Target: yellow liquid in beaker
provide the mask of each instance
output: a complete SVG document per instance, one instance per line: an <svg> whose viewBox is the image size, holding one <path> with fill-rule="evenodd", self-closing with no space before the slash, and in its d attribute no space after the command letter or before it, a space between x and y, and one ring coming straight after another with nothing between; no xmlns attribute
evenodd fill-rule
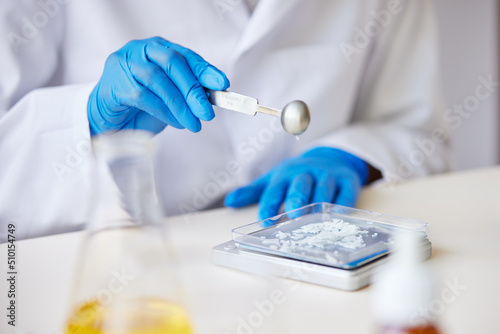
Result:
<svg viewBox="0 0 500 334"><path fill-rule="evenodd" d="M131 305L122 306L118 309L108 309L96 301L89 302L80 307L72 316L69 321L66 328L66 334L162 334L168 333L177 334L193 334L186 312L181 307L163 300L146 298L126 303Z"/></svg>

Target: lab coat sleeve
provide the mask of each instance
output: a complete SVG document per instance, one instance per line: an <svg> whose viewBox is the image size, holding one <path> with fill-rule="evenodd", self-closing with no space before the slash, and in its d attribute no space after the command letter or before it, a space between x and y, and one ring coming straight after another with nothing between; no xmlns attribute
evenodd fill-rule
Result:
<svg viewBox="0 0 500 334"><path fill-rule="evenodd" d="M91 158L90 138L86 110L87 100L94 84L71 86L58 86L60 47L64 29L63 7L44 8L36 1L2 1L0 8L0 35L8 37L0 39L0 179L0 241L6 240L6 224L11 223L16 226L16 235L18 239L78 229L89 218L88 206L92 191L87 174Z"/></svg>
<svg viewBox="0 0 500 334"><path fill-rule="evenodd" d="M385 181L400 181L406 178L420 176L445 171L448 167L448 129L442 118L443 105L440 85L436 30L431 1L403 1L404 8L401 13L392 16L389 25L383 28L379 35L371 39L371 44L360 52L368 52L366 59L365 72L361 80L351 124L314 142L314 146L324 145L339 148L353 153L381 171ZM353 57L356 62L362 57Z"/></svg>
<svg viewBox="0 0 500 334"><path fill-rule="evenodd" d="M89 205L92 194L92 183L89 182L93 164L88 123L86 116L86 106L92 85L76 85L71 86L44 88L34 90L21 99L0 121L0 185L0 222L5 223L10 222L16 225L18 239L81 229L89 216Z"/></svg>

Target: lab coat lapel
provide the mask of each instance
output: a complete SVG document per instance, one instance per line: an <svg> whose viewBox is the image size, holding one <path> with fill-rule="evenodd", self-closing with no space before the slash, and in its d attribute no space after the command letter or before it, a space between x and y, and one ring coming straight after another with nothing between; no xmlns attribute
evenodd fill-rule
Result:
<svg viewBox="0 0 500 334"><path fill-rule="evenodd" d="M260 0L243 33L236 47L232 57L233 63L235 63L241 55L242 55L261 40L291 9L298 5L301 0Z"/></svg>

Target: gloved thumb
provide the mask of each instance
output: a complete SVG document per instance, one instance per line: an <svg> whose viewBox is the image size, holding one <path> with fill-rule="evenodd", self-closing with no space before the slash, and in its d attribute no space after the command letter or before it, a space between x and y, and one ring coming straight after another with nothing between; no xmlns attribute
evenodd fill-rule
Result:
<svg viewBox="0 0 500 334"><path fill-rule="evenodd" d="M230 85L229 81L224 73L213 66L207 64L201 72L199 79L200 83L205 87L215 90L226 90Z"/></svg>
<svg viewBox="0 0 500 334"><path fill-rule="evenodd" d="M267 176L256 179L248 185L237 189L228 194L225 199L225 205L229 207L239 208L245 206L257 203L259 200L268 182L268 177Z"/></svg>

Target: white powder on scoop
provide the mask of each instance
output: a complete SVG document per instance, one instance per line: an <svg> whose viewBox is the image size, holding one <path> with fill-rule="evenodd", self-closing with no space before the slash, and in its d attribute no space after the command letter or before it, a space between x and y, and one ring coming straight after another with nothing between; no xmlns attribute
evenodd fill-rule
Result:
<svg viewBox="0 0 500 334"><path fill-rule="evenodd" d="M307 224L296 230L286 233L279 231L276 234L276 239L268 239L262 244L271 244L276 247L279 246L279 250L283 252L295 251L297 247L301 248L310 249L316 248L323 249L330 248L337 245L350 249L355 249L364 247L363 235L369 232L361 229L358 226L345 222L341 219L334 219L320 223Z"/></svg>

